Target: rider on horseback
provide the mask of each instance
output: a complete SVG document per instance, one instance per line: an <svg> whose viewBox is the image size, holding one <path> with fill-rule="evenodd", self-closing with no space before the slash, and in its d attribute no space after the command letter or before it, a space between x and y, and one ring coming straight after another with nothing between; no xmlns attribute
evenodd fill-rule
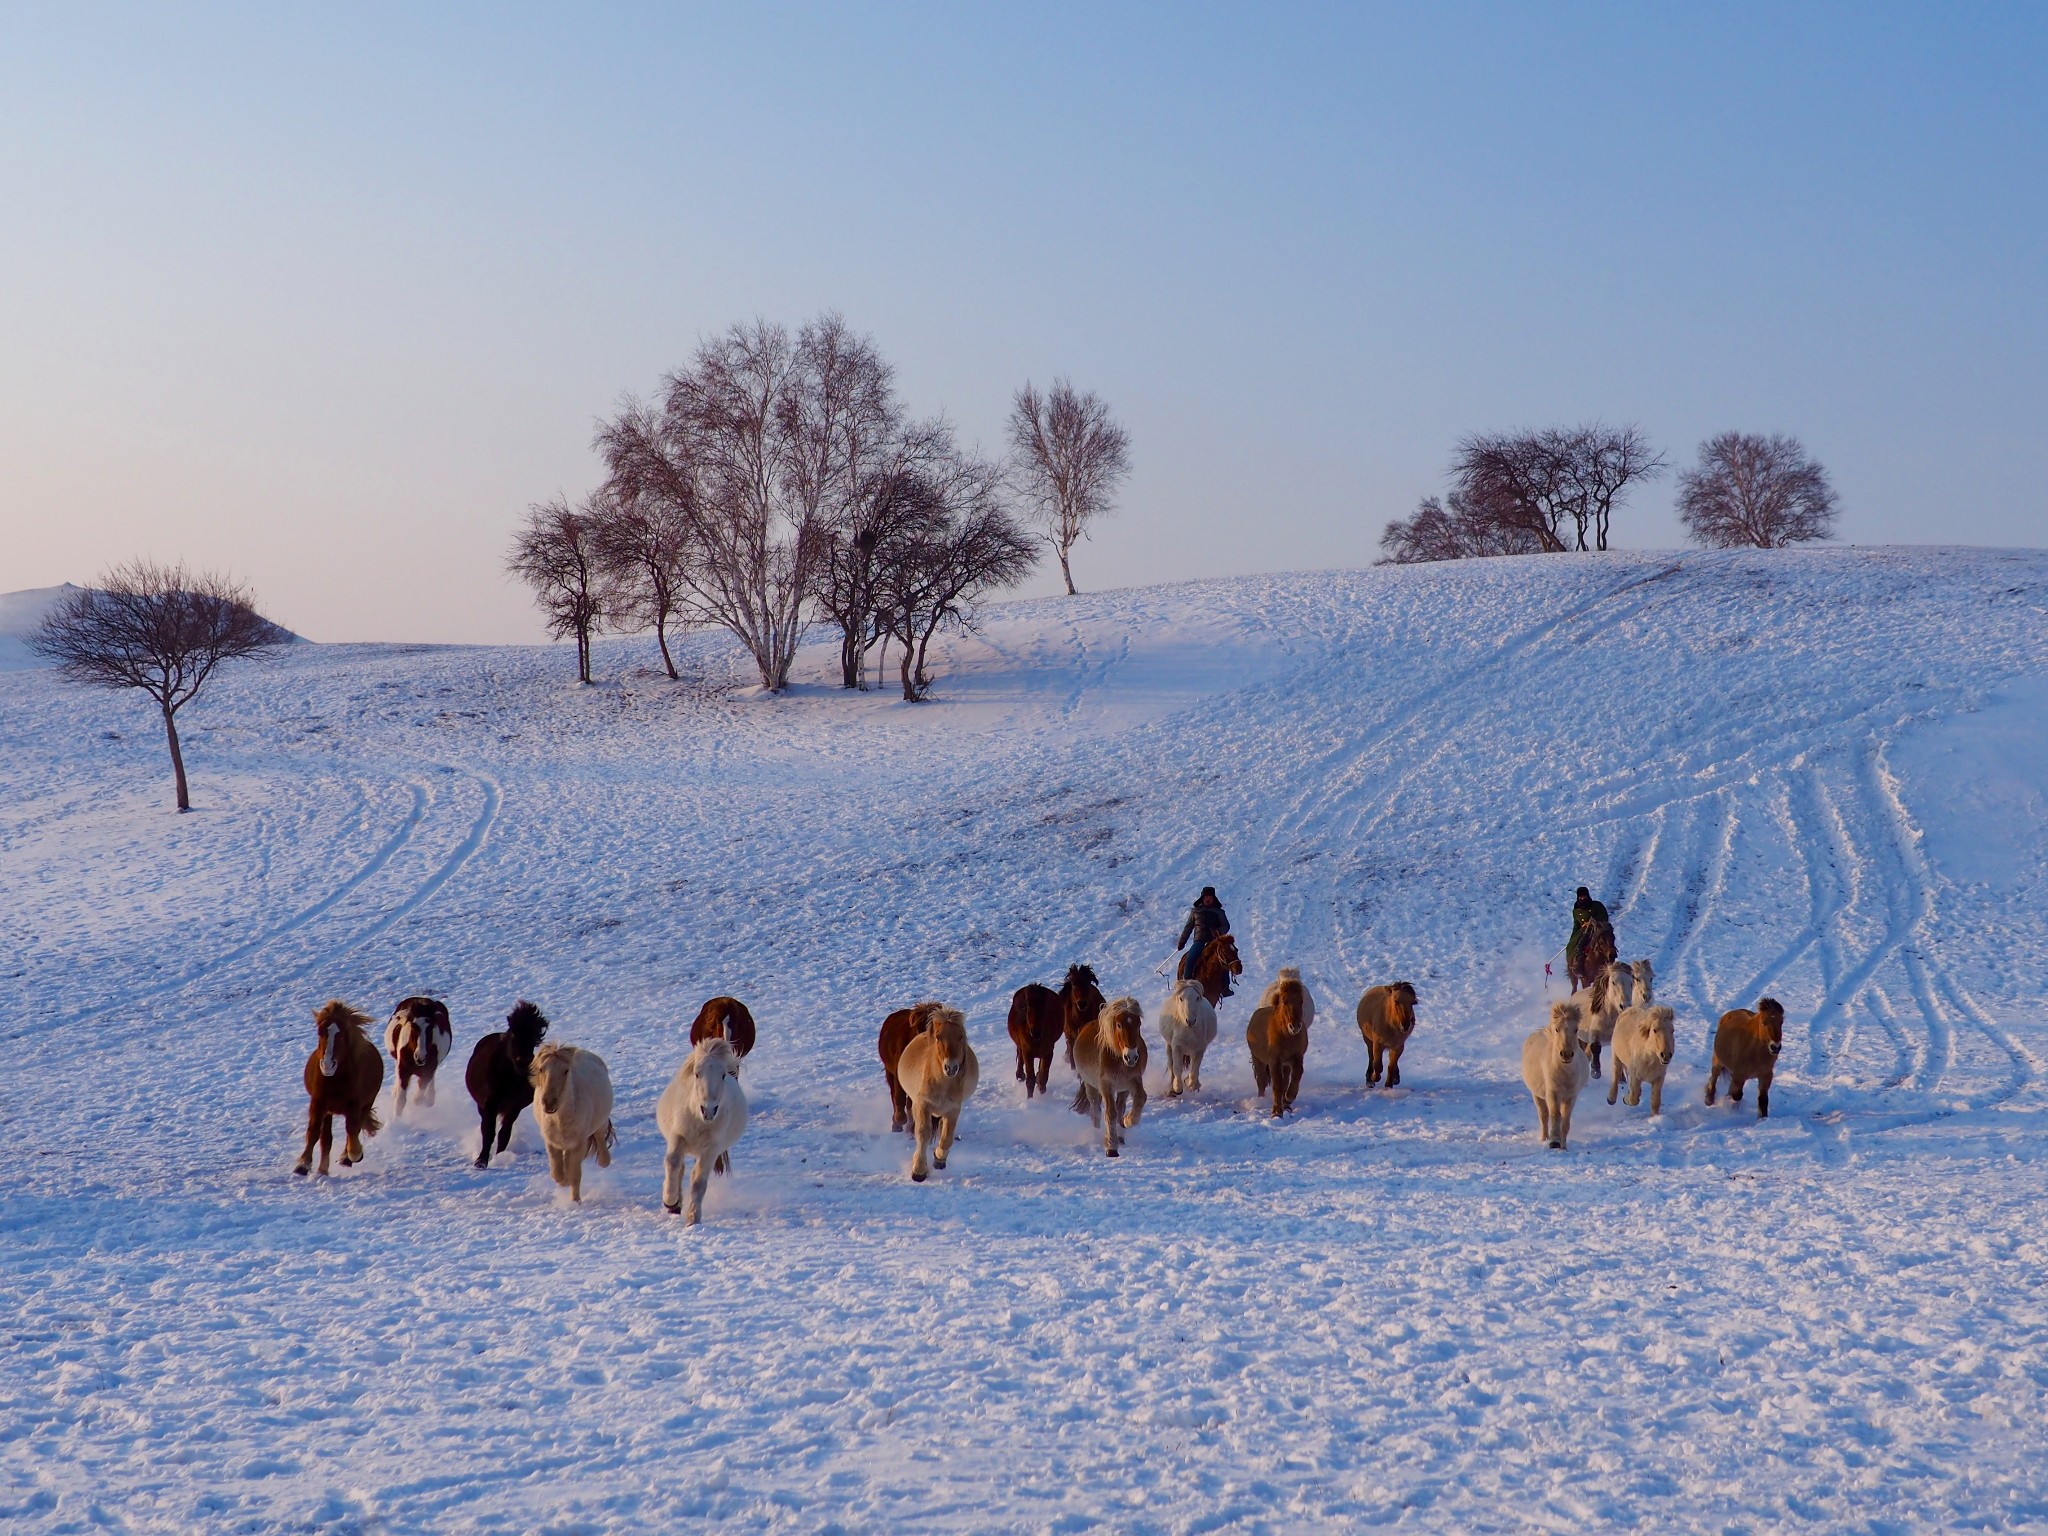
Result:
<svg viewBox="0 0 2048 1536"><path fill-rule="evenodd" d="M1184 950L1177 972L1178 979L1192 978L1203 953L1213 939L1230 931L1229 920L1213 886L1205 886L1191 908L1176 945L1177 950ZM1223 996L1233 995L1226 976L1223 985Z"/></svg>
<svg viewBox="0 0 2048 1536"><path fill-rule="evenodd" d="M1611 931L1611 920L1605 904L1592 897L1587 887L1579 886L1572 912L1572 927L1565 949L1568 976L1577 984L1581 969L1581 963L1588 934L1597 927Z"/></svg>

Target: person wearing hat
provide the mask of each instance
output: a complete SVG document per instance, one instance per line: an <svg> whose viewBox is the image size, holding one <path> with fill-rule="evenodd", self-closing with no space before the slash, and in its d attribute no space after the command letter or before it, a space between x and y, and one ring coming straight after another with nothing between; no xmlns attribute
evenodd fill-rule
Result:
<svg viewBox="0 0 2048 1536"><path fill-rule="evenodd" d="M1179 978L1186 979L1192 975L1204 951L1213 939L1230 931L1229 920L1213 886L1205 886L1191 907L1176 946L1177 950L1184 950L1177 973ZM1227 976L1224 981L1223 996L1233 995Z"/></svg>
<svg viewBox="0 0 2048 1536"><path fill-rule="evenodd" d="M1604 904L1592 897L1588 888L1583 885L1577 888L1575 901L1572 911L1572 924L1565 951L1568 975L1576 976L1587 932L1594 922L1611 928L1611 920Z"/></svg>

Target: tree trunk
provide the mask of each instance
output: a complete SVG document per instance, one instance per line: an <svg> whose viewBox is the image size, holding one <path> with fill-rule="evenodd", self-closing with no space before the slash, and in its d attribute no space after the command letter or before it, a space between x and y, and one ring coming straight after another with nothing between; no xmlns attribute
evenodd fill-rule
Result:
<svg viewBox="0 0 2048 1536"><path fill-rule="evenodd" d="M902 657L900 665L900 675L903 699L916 702L920 696L913 681L912 668L914 652L907 640L902 647Z"/></svg>
<svg viewBox="0 0 2048 1536"><path fill-rule="evenodd" d="M584 685L589 685L592 681L590 667L590 641L588 625L580 625L577 630L579 682Z"/></svg>
<svg viewBox="0 0 2048 1536"><path fill-rule="evenodd" d="M668 678L672 680L678 680L679 675L666 640L665 628L667 615L665 611L657 612L656 619L657 640Z"/></svg>
<svg viewBox="0 0 2048 1536"><path fill-rule="evenodd" d="M858 642L856 631L852 626L842 627L841 666L843 688L859 690L864 688L863 670L862 666L864 649Z"/></svg>
<svg viewBox="0 0 2048 1536"><path fill-rule="evenodd" d="M1058 548L1059 561L1066 588L1067 595L1078 595L1071 573L1069 557L1070 544L1060 544Z"/></svg>
<svg viewBox="0 0 2048 1536"><path fill-rule="evenodd" d="M162 715L175 777L177 812L184 813L190 810L187 776L182 757L179 737L174 723L174 712L168 708L162 708Z"/></svg>

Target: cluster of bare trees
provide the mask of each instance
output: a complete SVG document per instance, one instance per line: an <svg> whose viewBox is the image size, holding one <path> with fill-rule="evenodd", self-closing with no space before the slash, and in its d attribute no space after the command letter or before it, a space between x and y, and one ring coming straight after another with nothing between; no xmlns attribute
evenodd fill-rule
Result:
<svg viewBox="0 0 2048 1536"><path fill-rule="evenodd" d="M578 639L579 677L589 682L589 638L603 628L655 631L669 676L678 675L667 638L674 623L723 627L746 646L766 690L785 689L798 645L813 623L828 623L839 633L840 682L864 688L868 656L893 644L904 697L927 695L929 644L943 630L970 625L977 598L1020 582L1035 562L1041 537L1068 567L1070 547L1105 510L1128 465L1128 441L1099 400L1061 381L1042 397L1029 384L1016 396L1010 461L998 463L962 446L944 418L914 419L896 393L892 369L869 340L829 313L796 330L759 320L709 338L652 400L629 400L596 433L607 479L582 505L537 504L517 537L508 568L533 588L554 635Z"/></svg>
<svg viewBox="0 0 2048 1536"><path fill-rule="evenodd" d="M1460 441L1451 466L1452 487L1444 498L1426 497L1409 517L1388 522L1381 537L1382 563L1414 563L1492 555L1607 549L1612 517L1633 487L1662 475L1667 463L1635 427L1588 425L1521 433L1475 435ZM1697 466L1680 474L1678 505L1682 521L1696 542L1719 547L1777 547L1831 535L1837 502L1825 472L1792 437L1725 433L1702 444Z"/></svg>

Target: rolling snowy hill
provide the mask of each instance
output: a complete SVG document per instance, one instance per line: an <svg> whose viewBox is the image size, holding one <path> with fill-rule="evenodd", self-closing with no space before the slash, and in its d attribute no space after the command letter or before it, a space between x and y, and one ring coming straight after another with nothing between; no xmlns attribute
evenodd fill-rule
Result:
<svg viewBox="0 0 2048 1536"><path fill-rule="evenodd" d="M595 688L555 649L305 646L226 675L188 717L195 814L170 815L168 773L147 709L28 670L0 674L0 1099L0 1517L17 1529L628 1530L709 1517L797 1529L1581 1529L1646 1522L1724 1530L2015 1528L2048 1521L2038 1442L2048 1405L2048 1095L2048 553L1830 549L1766 555L1618 554L1221 581L1012 605L949 650L933 705L830 689L827 647L807 651L791 696L755 696L727 644L694 639L685 685L656 677L646 643L603 645ZM504 1165L472 1171L475 1124L454 1068L433 1111L378 1135L361 1169L295 1182L313 1007L340 995L379 1015L414 990L449 999L459 1057L523 995L612 1066L620 1157L581 1209L557 1198L527 1118ZM1185 904L1204 882L1223 892L1255 991L1281 964L1301 965L1320 1003L1298 1115L1277 1126L1252 1110L1242 996L1228 1001L1202 1095L1152 1104L1119 1162L1104 1161L1056 1063L1051 1102L1025 1103L1002 1026L1010 990L1083 959L1153 1012ZM1515 1061L1579 882L1607 897L1626 957L1651 957L1681 1030L1664 1116L1583 1099L1569 1153L1541 1149ZM763 1037L744 1074L755 1117L698 1230L661 1212L654 1110L698 1001L727 990L751 1002ZM927 995L966 1007L984 1071L950 1169L913 1188L872 1051L883 1012ZM1699 1102L1712 1018L1767 991L1788 1007L1787 1046L1769 1120ZM1400 976L1422 993L1401 1090L1368 1093L1351 1008L1364 985Z"/></svg>

